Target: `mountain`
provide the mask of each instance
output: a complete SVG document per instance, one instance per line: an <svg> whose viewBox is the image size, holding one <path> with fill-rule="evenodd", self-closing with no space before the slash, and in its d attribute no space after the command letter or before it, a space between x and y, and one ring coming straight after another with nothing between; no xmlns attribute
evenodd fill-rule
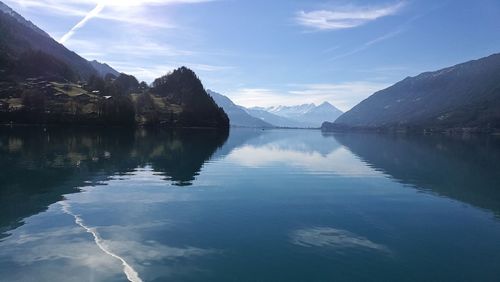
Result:
<svg viewBox="0 0 500 282"><path fill-rule="evenodd" d="M394 128L440 130L466 128L480 130L500 129L500 53L484 58L468 62L433 72L427 72L414 77L409 77L388 88L374 94L337 119L334 123L326 123L323 129L362 128Z"/></svg>
<svg viewBox="0 0 500 282"><path fill-rule="evenodd" d="M91 63L67 49L0 1L0 123L43 124L52 124L117 125L121 126L150 125L169 127L199 127L225 129L229 128L229 120L226 114L206 92L200 80L192 70L182 67L165 76L156 79L152 87L138 81L133 75L119 74L109 66L95 61Z"/></svg>
<svg viewBox="0 0 500 282"><path fill-rule="evenodd" d="M217 105L213 98L208 95L199 79L193 71L185 67L182 67L169 74L159 78L154 81L151 93L165 99L163 103L172 105L170 115L174 115L168 119L171 119L174 126L183 127L202 127L229 128L229 118L222 108Z"/></svg>
<svg viewBox="0 0 500 282"><path fill-rule="evenodd" d="M306 104L294 106L279 106L264 108L260 107L256 107L249 109L249 113L279 127L319 128L324 121L334 121L343 113L341 111L329 103L325 102L318 106L314 104Z"/></svg>
<svg viewBox="0 0 500 282"><path fill-rule="evenodd" d="M266 109L269 112L277 115L280 116L288 118L296 119L300 117L311 110L316 107L315 104L302 104L304 105L292 106L280 106L270 107Z"/></svg>
<svg viewBox="0 0 500 282"><path fill-rule="evenodd" d="M227 97L223 95L207 89L207 93L212 97L219 107L222 107L226 113L229 117L231 126L241 127L258 128L270 128L274 126L258 118L252 116L242 107L235 104Z"/></svg>
<svg viewBox="0 0 500 282"><path fill-rule="evenodd" d="M41 35L46 37L50 37L47 33L39 28L30 21L28 21L21 16L8 6L2 2L0 0L0 12L2 12L12 17L16 20L21 24L33 30Z"/></svg>
<svg viewBox="0 0 500 282"><path fill-rule="evenodd" d="M334 121L343 114L343 112L328 102L325 102L320 105L312 108L308 111L301 115L299 118L302 121L309 123L318 127L325 121Z"/></svg>
<svg viewBox="0 0 500 282"><path fill-rule="evenodd" d="M30 61L31 65L39 65L38 68L43 71L40 73L30 73L30 75L51 76L74 80L81 79L86 79L97 73L89 62L75 53L69 50L53 39L45 32L40 29L0 1L0 70L8 76L16 78L26 78L25 74L17 68L20 62L27 61L26 58L31 56ZM40 59L44 64L32 60L35 58ZM69 74L68 68L72 74ZM57 71L63 71L59 74Z"/></svg>
<svg viewBox="0 0 500 282"><path fill-rule="evenodd" d="M246 110L250 115L260 119L274 126L278 127L299 128L306 127L305 124L300 123L294 120L271 113L265 108L259 107L254 107L252 108L247 108Z"/></svg>
<svg viewBox="0 0 500 282"><path fill-rule="evenodd" d="M90 63L92 66L98 73L102 78L104 78L109 74L114 75L112 76L119 77L120 75L120 73L107 64L105 63L101 63L95 60L91 61L90 62Z"/></svg>

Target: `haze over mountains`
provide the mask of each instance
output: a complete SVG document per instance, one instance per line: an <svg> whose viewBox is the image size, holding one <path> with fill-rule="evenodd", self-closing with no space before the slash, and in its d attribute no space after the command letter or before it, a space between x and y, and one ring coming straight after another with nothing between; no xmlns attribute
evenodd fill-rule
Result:
<svg viewBox="0 0 500 282"><path fill-rule="evenodd" d="M270 128L275 126L249 114L245 108L241 106L236 105L227 97L223 95L207 89L207 92L214 100L218 105L218 106L222 107L229 117L231 126L239 127L262 128Z"/></svg>
<svg viewBox="0 0 500 282"><path fill-rule="evenodd" d="M343 113L327 101L318 106L314 104L306 104L295 106L277 106L265 108L259 107L246 108L235 104L227 96L208 90L207 92L212 96L218 105L224 109L230 118L232 126L243 127L255 127L259 128L276 127L299 128L319 128L324 121L334 121Z"/></svg>
<svg viewBox="0 0 500 282"><path fill-rule="evenodd" d="M265 108L261 107L248 108L249 113L277 126L282 127L314 128L319 128L324 121L335 121L343 112L338 109L334 106L327 102L325 102L318 106L314 104L306 104L294 106L277 106Z"/></svg>
<svg viewBox="0 0 500 282"><path fill-rule="evenodd" d="M468 62L433 72L427 72L414 77L409 77L388 88L374 94L337 119L334 123L326 123L323 128L329 130L343 128L371 128L422 129L437 130L466 128L480 130L500 129L500 53L484 58Z"/></svg>

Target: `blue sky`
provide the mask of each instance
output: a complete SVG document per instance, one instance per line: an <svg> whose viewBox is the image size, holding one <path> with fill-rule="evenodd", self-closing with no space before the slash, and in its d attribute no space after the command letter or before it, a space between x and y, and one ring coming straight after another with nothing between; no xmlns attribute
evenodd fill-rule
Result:
<svg viewBox="0 0 500 282"><path fill-rule="evenodd" d="M386 0L374 1L254 0L62 0L2 0L7 4L83 57L108 63L115 68L149 82L179 66L186 65L197 72L206 87L226 95L238 103L247 106L291 105L304 103L328 101L343 110L347 110L376 91L384 88L408 76L500 52L500 0Z"/></svg>

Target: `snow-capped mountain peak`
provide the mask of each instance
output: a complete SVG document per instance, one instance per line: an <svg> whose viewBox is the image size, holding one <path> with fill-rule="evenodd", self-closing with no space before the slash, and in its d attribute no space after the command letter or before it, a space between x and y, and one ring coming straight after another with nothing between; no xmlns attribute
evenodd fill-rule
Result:
<svg viewBox="0 0 500 282"><path fill-rule="evenodd" d="M292 118L296 116L297 116L305 114L315 108L317 106L314 104L301 104L303 105L291 106L278 106L267 108L266 110L271 113L281 116Z"/></svg>
<svg viewBox="0 0 500 282"><path fill-rule="evenodd" d="M266 115L262 112L265 112L273 115L277 118L284 118L288 120L288 123L285 123L281 120L279 126L284 126L284 123L288 127L320 127L323 122L336 120L342 113L341 111L331 104L326 101L318 106L314 104L305 104L294 106L277 106L265 108L260 107L256 107L249 109L252 114L257 115L255 114Z"/></svg>

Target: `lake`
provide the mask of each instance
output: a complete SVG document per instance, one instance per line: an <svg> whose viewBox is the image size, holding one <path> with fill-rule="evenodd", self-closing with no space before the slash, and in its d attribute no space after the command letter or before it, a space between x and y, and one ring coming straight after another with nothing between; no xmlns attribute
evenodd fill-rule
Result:
<svg viewBox="0 0 500 282"><path fill-rule="evenodd" d="M27 128L0 128L0 281L173 281L498 281L500 274L500 136L424 136L361 134L328 134L313 130L268 130L234 129L229 133L206 130L150 130Z"/></svg>

